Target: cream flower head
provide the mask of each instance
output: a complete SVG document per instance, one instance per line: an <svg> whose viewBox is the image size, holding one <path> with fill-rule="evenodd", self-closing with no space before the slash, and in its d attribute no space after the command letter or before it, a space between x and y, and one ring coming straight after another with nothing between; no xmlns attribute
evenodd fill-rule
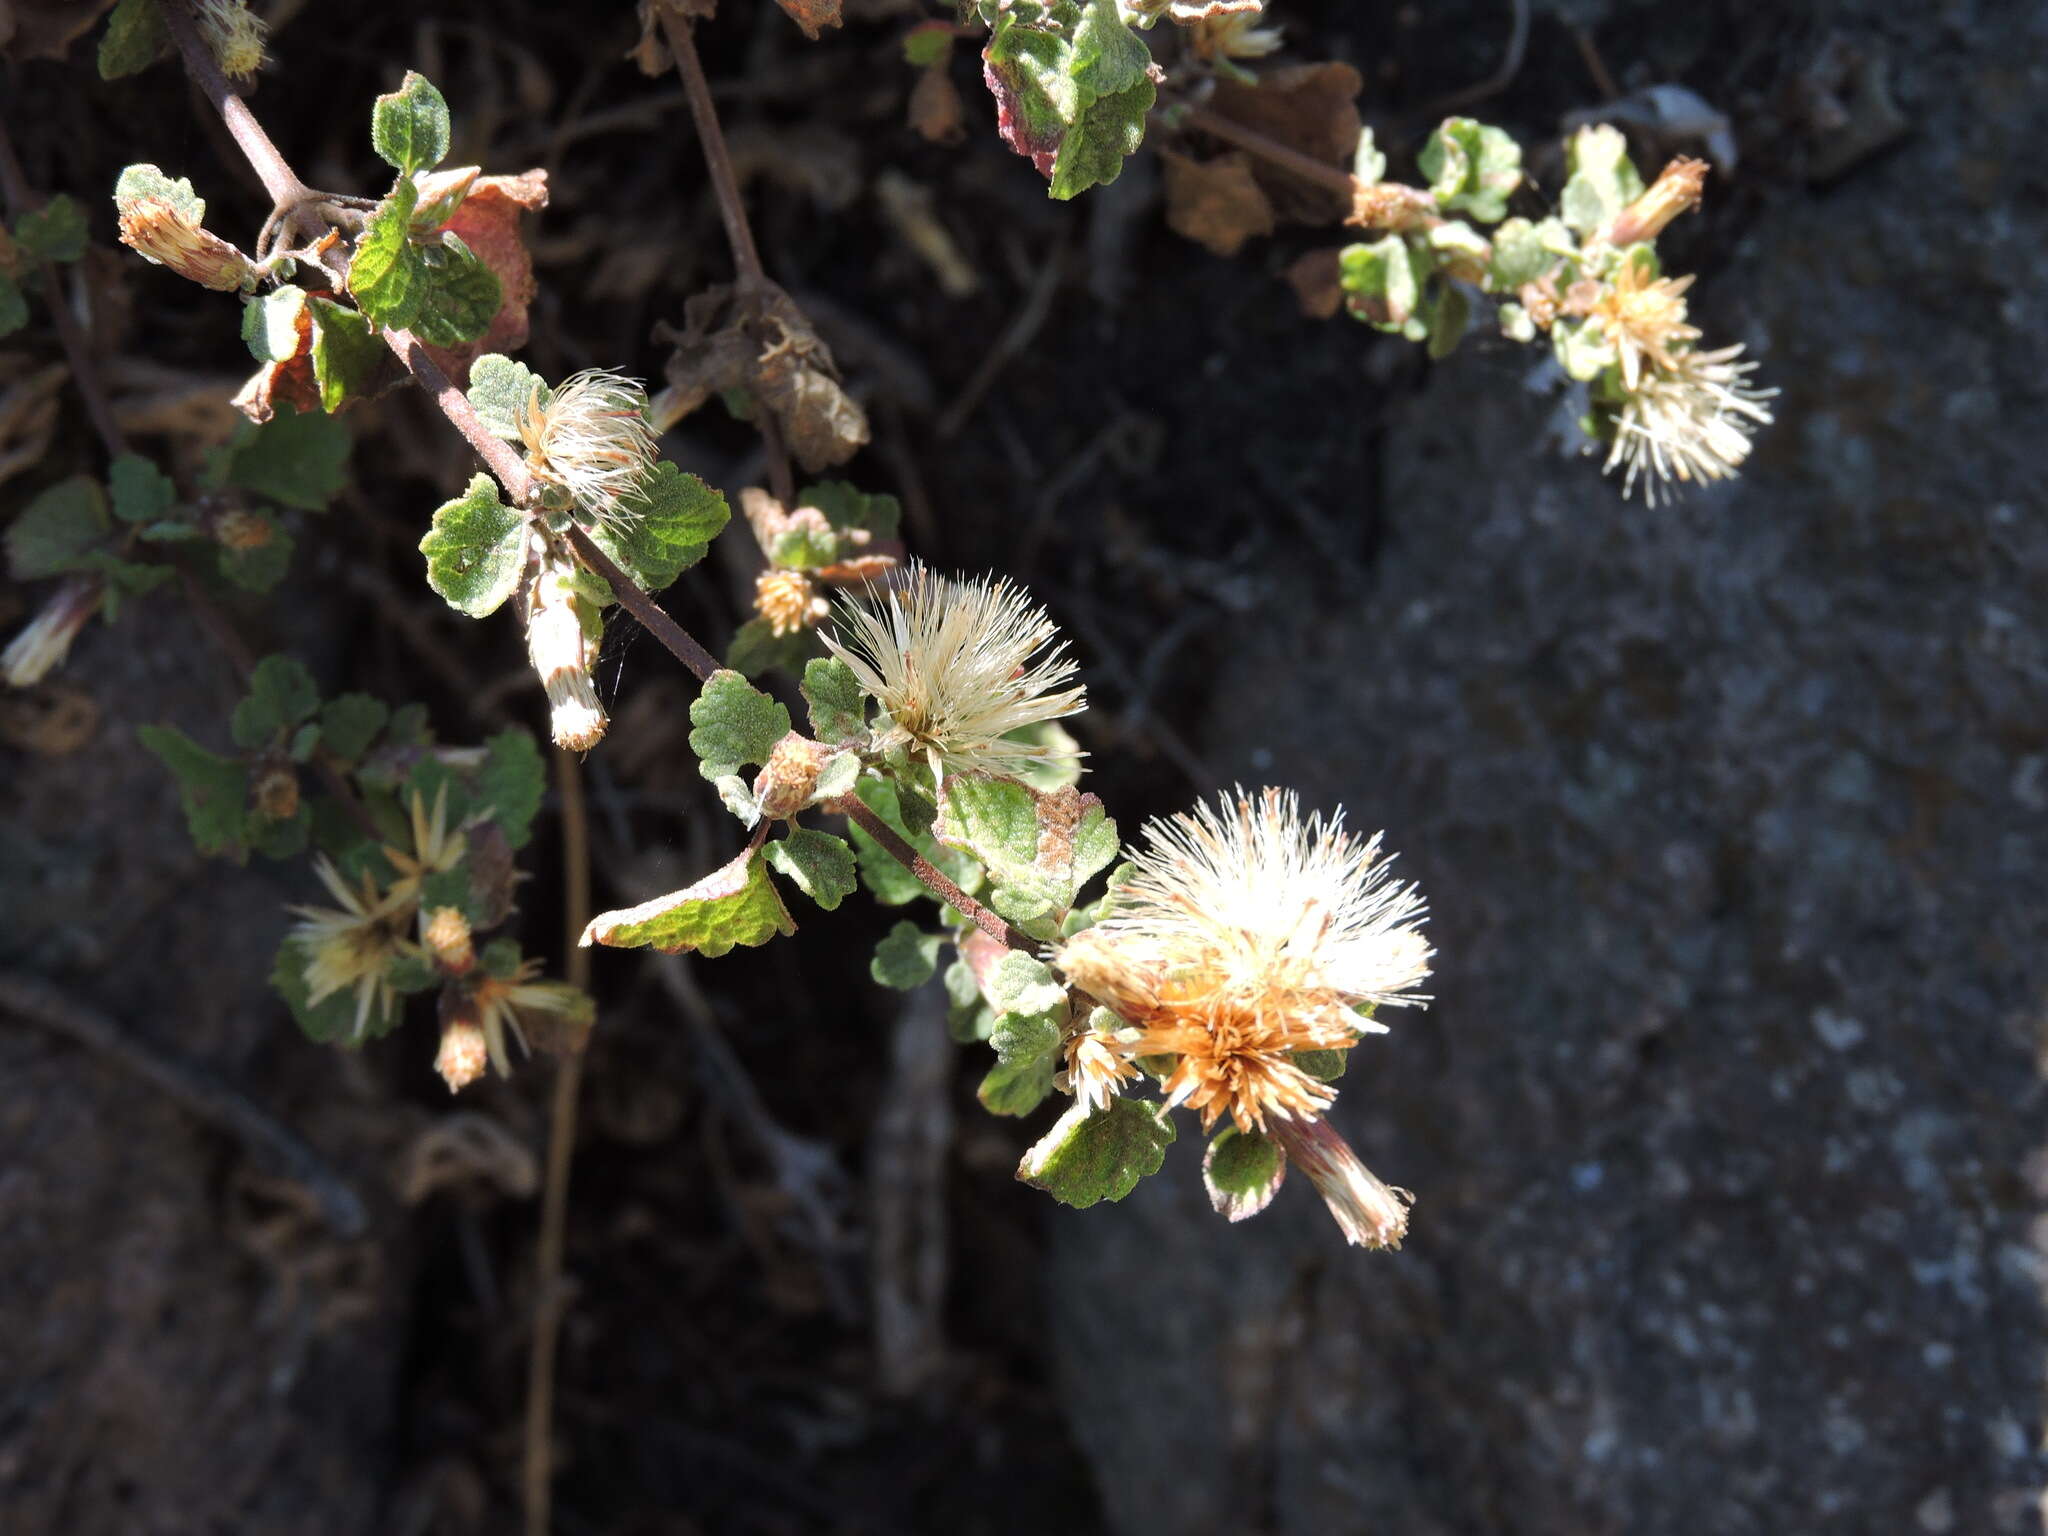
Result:
<svg viewBox="0 0 2048 1536"><path fill-rule="evenodd" d="M1385 1030L1356 1011L1361 1005L1417 1005L1432 951L1417 929L1426 909L1414 887L1390 879L1377 836L1362 841L1343 829L1342 816L1303 818L1293 793L1269 789L1147 824L1132 878L1119 887L1106 920L1068 940L1053 956L1067 976L1134 1026L1139 1034L1122 1047L1129 1057L1172 1054L1180 1059L1165 1083L1168 1102L1195 1107L1209 1127L1226 1112L1242 1130L1265 1129L1269 1118L1311 1120L1329 1106L1336 1092L1293 1062L1294 1052L1348 1048L1361 1033Z"/></svg>
<svg viewBox="0 0 2048 1536"><path fill-rule="evenodd" d="M569 377L543 404L538 386L516 412L515 425L532 474L560 488L587 518L613 525L625 520L618 504L654 465L657 447L644 388L638 381L601 370L588 370Z"/></svg>
<svg viewBox="0 0 2048 1536"><path fill-rule="evenodd" d="M1739 344L1711 351L1684 350L1669 357L1662 366L1647 366L1624 400L1615 422L1615 437L1604 470L1624 469L1624 496L1632 491L1639 476L1644 479L1646 504L1656 506L1660 488L1679 482L1702 484L1735 476L1748 456L1754 431L1774 418L1764 402L1778 393L1775 389L1757 389L1747 380L1756 363L1737 361L1743 349Z"/></svg>
<svg viewBox="0 0 2048 1536"><path fill-rule="evenodd" d="M1052 623L1024 590L1005 579L948 579L913 561L899 586L839 601L836 632L823 632L824 643L882 708L878 746L906 746L933 764L934 773L978 771L1012 775L1061 760L1069 754L1003 738L1021 728L1079 713L1086 705L1085 687L1070 683L1077 669Z"/></svg>

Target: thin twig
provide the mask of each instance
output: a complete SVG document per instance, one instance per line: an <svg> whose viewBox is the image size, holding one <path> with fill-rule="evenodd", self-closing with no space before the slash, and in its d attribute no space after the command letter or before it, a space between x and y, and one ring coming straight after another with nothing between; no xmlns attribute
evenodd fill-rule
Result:
<svg viewBox="0 0 2048 1536"><path fill-rule="evenodd" d="M406 331L385 329L383 333L387 345L500 481L510 502L524 504L532 491L532 478L521 455L486 427L464 394L438 365L418 339Z"/></svg>
<svg viewBox="0 0 2048 1536"><path fill-rule="evenodd" d="M567 536L581 561L609 584L620 603L667 649L701 681L707 681L720 667L720 662L673 619L580 528L572 525Z"/></svg>
<svg viewBox="0 0 2048 1536"><path fill-rule="evenodd" d="M1010 948L1032 953L1038 948L1037 943L962 891L949 877L925 860L915 849L855 795L849 794L823 804L822 810L847 816L941 899L966 916L988 937Z"/></svg>
<svg viewBox="0 0 2048 1536"><path fill-rule="evenodd" d="M661 8L661 24L689 98L690 109L697 128L719 209L743 289L767 281L739 192L738 185L709 86L694 44L692 23L667 6Z"/></svg>
<svg viewBox="0 0 2048 1536"><path fill-rule="evenodd" d="M523 1470L526 1536L549 1536L552 1482L552 1412L558 1339L564 1299L562 1287L570 1174L575 1144L578 1097L584 1054L578 1049L560 1059L554 1087L540 1235L536 1263L535 1315L529 1355ZM558 750L555 761L561 807L568 982L587 991L591 977L591 953L579 943L591 915L591 865L587 815L579 762L574 754Z"/></svg>
<svg viewBox="0 0 2048 1536"><path fill-rule="evenodd" d="M158 8L180 52L188 75L214 107L271 198L275 208L289 208L292 215L319 199L298 177L239 95L235 92L199 33L187 0L165 0Z"/></svg>
<svg viewBox="0 0 2048 1536"><path fill-rule="evenodd" d="M314 1195L329 1226L341 1237L357 1237L367 1228L367 1217L361 1197L314 1149L260 1106L195 1063L131 1032L111 1017L78 1002L41 978L16 971L0 971L0 1007L23 1019L71 1039L125 1066L201 1119L232 1134Z"/></svg>
<svg viewBox="0 0 2048 1536"><path fill-rule="evenodd" d="M1282 169L1350 198L1359 183L1349 172L1306 154L1243 125L1209 107L1194 102L1180 105L1181 120L1187 125L1246 150Z"/></svg>

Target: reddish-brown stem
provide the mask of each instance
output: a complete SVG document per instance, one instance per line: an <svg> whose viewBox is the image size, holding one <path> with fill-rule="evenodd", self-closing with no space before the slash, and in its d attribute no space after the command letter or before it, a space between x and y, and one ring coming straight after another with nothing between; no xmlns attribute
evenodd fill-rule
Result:
<svg viewBox="0 0 2048 1536"><path fill-rule="evenodd" d="M1037 943L962 891L951 879L928 862L901 836L855 795L849 794L823 804L822 809L847 816L939 898L970 919L981 932L1006 947L1030 953L1038 948Z"/></svg>
<svg viewBox="0 0 2048 1536"><path fill-rule="evenodd" d="M233 89L200 34L187 0L164 0L158 9L179 49L188 75L215 109L278 209L294 209L318 200L316 195L300 180L239 95Z"/></svg>
<svg viewBox="0 0 2048 1536"><path fill-rule="evenodd" d="M409 332L385 329L383 334L388 346L501 483L508 498L515 504L524 504L532 489L531 477L520 454L486 428L464 394Z"/></svg>
<svg viewBox="0 0 2048 1536"><path fill-rule="evenodd" d="M670 8L661 7L661 23L686 92L743 290L767 281L740 196L738 185L712 95L694 44L692 23Z"/></svg>
<svg viewBox="0 0 2048 1536"><path fill-rule="evenodd" d="M581 528L571 526L567 537L582 563L609 584L618 600L656 639L703 682L720 669L720 662L661 608L655 600L615 563Z"/></svg>
<svg viewBox="0 0 2048 1536"><path fill-rule="evenodd" d="M1284 170L1350 198L1358 185L1356 178L1346 171L1270 138L1202 105L1187 102L1180 107L1181 121L1211 136L1235 145Z"/></svg>

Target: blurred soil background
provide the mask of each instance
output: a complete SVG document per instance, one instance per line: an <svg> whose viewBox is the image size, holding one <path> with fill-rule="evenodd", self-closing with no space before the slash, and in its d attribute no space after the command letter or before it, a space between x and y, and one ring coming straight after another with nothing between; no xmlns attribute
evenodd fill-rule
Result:
<svg viewBox="0 0 2048 1536"><path fill-rule="evenodd" d="M893 917L861 899L768 949L706 962L601 953L570 1229L556 1424L560 1532L1350 1533L2023 1532L2041 1525L2044 870L2048 870L2048 571L2039 344L2048 320L2048 13L2029 3L1538 0L1513 70L1464 108L1530 145L1528 213L1562 184L1554 141L1573 114L1625 113L1646 172L1675 150L1719 155L1705 206L1663 241L1711 343L1746 340L1783 394L1739 485L1651 512L1577 457L1532 354L1480 332L1444 364L1345 320L1306 317L1284 274L1341 232L1290 225L1225 260L1169 231L1150 148L1109 188L1062 206L998 139L971 47L952 59L965 137L934 144L910 129L902 31L943 8L848 0L849 26L812 45L770 4L727 0L702 39L769 269L814 317L875 425L850 477L903 498L909 546L936 565L1020 576L1068 628L1090 684L1091 781L1126 830L1233 782L1281 781L1388 838L1433 905L1437 1002L1359 1055L1335 1115L1377 1171L1420 1195L1401 1254L1347 1251L1305 1185L1234 1229L1206 1209L1191 1133L1125 1205L1065 1212L1010 1179L1037 1126L989 1118L972 1099L983 1053L947 1045L934 1003L874 987L865 955ZM136 724L167 720L218 743L236 685L172 587L87 635L52 683L0 701L0 965L120 1024L124 1044L0 1020L0 1528L24 1532L467 1533L513 1524L549 1063L447 1098L426 1019L354 1055L305 1042L263 979L306 869L200 861ZM286 3L254 108L310 183L376 191L367 108L411 66L447 93L460 164L549 171L529 364L550 378L593 365L659 378L654 326L731 269L678 84L634 69L630 7ZM191 177L224 233L250 240L265 211L252 179L175 68L102 84L89 41L0 66L0 110L34 187L84 201L96 240L76 296L128 431L185 467L233 425L226 401L249 370L232 307L115 248L110 186L130 160ZM236 615L253 644L299 654L327 687L426 701L444 742L546 719L511 620L459 620L423 587L417 538L472 466L438 415L403 391L356 411L353 487L302 527L291 582ZM620 619L601 668L616 727L587 765L603 907L645 899L723 861L733 834L686 750L691 681ZM1517 17L1510 3L1282 3L1288 62L1346 61L1398 175L1448 98L1497 75ZM332 1171L327 1196L137 1073L164 1050L293 1129ZM668 600L715 647L746 612L753 555L737 530ZM670 454L732 494L759 476L751 431L712 406L670 434ZM0 489L0 516L63 474L104 467L62 381L35 462ZM521 908L528 952L560 955L558 824L544 811ZM0 345L0 389L24 388L60 354L43 317ZM337 1189L362 1201L362 1231L336 1230ZM0 584L10 629L41 594ZM18 28L72 7L11 1Z"/></svg>

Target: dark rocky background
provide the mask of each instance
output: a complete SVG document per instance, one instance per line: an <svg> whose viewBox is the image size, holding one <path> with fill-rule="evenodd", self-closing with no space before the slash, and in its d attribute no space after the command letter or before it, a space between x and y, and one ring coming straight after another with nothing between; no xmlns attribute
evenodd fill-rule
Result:
<svg viewBox="0 0 2048 1536"><path fill-rule="evenodd" d="M1396 1256L1347 1251L1305 1187L1234 1229L1206 1210L1190 1141L1123 1206L1063 1212L1008 1180L1032 1128L980 1115L972 1064L864 976L880 914L850 911L773 950L675 969L601 956L603 1019L586 1080L558 1409L558 1530L573 1532L2024 1532L2041 1524L2044 808L2048 808L2048 500L2041 491L2046 16L2037 5L1575 1L1535 6L1521 69L1474 112L1537 144L1603 97L1579 40L1622 90L1678 82L1729 117L1741 160L1665 245L1711 338L1748 341L1782 395L1741 484L1651 512L1566 455L1524 352L1478 339L1440 366L1348 323L1300 319L1278 273L1330 233L1292 230L1224 262L1162 228L1143 160L1110 192L1058 207L993 139L970 61L955 61L972 132L949 150L905 130L896 16L806 44L773 8L731 0L705 40L771 267L822 320L878 428L855 474L906 499L912 545L942 564L1010 569L1053 604L1090 669L1095 784L1128 828L1234 779L1282 781L1380 827L1432 899L1438 997L1354 1066L1335 1116L1381 1174L1419 1192L1411 1242ZM132 725L165 718L215 740L232 683L170 593L85 638L54 692L9 710L0 758L0 963L122 1023L128 1046L0 1022L0 1528L68 1532L463 1532L512 1521L547 1068L446 1101L425 1023L352 1057L303 1042L261 979L304 871L200 862ZM622 64L630 19L577 7L286 7L258 112L313 181L369 186L366 104L411 64L447 90L467 162L551 168L533 365L659 368L649 329L727 265L678 93ZM415 399L359 411L358 486L303 539L289 598L239 615L253 640L301 653L327 682L429 701L445 739L540 715L510 624L455 621L423 594L412 544L464 458ZM5 65L0 110L36 186L80 193L111 244L104 188L134 158L192 176L231 230L261 218L250 184L170 70L105 86L74 58ZM590 766L607 905L681 883L720 846L677 728L691 693L653 645L622 635L607 649L620 726ZM118 253L89 268L95 340L138 437L189 457L244 363L229 310ZM1497 66L1510 5L1280 5L1295 57L1359 64L1364 111L1401 162L1439 99ZM366 1204L364 1233L341 1236L280 1166L137 1075L167 1049L295 1129ZM889 167L926 186L982 286L945 299L871 196ZM729 487L752 473L745 430L707 417L674 436L677 457ZM729 631L746 573L713 559L674 599L713 637ZM1042 286L1045 316L953 433L943 413ZM523 903L531 949L560 926L551 820ZM45 461L0 500L97 460L70 406ZM40 325L0 345L8 374L57 355Z"/></svg>

